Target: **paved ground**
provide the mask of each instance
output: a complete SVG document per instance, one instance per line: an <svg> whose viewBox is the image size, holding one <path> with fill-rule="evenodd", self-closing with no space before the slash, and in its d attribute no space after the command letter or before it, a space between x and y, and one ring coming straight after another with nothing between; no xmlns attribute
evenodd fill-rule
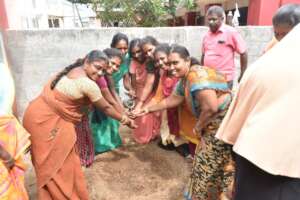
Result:
<svg viewBox="0 0 300 200"><path fill-rule="evenodd" d="M191 163L186 160L174 151L166 151L159 148L155 141L147 145L139 145L132 141L129 130L125 128L121 128L121 133L124 143L123 147L111 152L101 154L97 156L94 163L90 168L84 169L88 184L88 188L90 193L90 199L95 200L179 200L183 199L182 194L190 172L191 170ZM32 168L27 172L26 184L32 200L36 195L34 174Z"/></svg>

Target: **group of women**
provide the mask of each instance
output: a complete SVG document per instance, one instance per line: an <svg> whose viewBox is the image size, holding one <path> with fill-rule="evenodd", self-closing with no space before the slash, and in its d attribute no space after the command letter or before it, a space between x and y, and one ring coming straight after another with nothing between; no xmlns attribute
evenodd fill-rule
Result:
<svg viewBox="0 0 300 200"><path fill-rule="evenodd" d="M36 174L38 198L43 200L58 199L84 200L89 198L86 183L81 166L88 166L92 164L95 154L111 150L121 145L122 141L119 132L119 123L133 129L132 136L137 143L146 144L160 136L162 145L171 143L176 147L188 142L190 152L194 158L192 173L184 195L187 200L206 200L212 197L210 186L216 187L219 200L229 200L234 192L236 200L256 199L255 191L259 191L259 199L275 199L279 195L268 191L278 191L277 183L283 189L297 188L285 196L280 193L283 199L294 198L300 194L296 192L299 185L299 171L294 163L299 163L294 156L289 156L290 170L276 165L262 149L256 156L251 151L251 147L247 146L248 139L254 144L263 145L265 138L253 140L249 132L253 124L243 123L253 116L260 117L262 112L256 115L254 109L249 116L246 111L253 108L253 97L257 103L265 97L277 102L272 95L250 95L251 91L256 93L264 82L252 75L254 70L247 71L232 105L232 95L225 76L208 66L200 66L198 61L192 57L184 46L160 43L152 36L134 39L129 42L126 35L119 33L112 38L111 48L103 50L94 50L62 70L49 80L38 97L31 101L24 114L23 122L24 130L13 114L14 87L10 72L6 66L0 66L2 80L7 83L4 88L0 86L1 94L5 94L0 100L1 105L0 114L0 156L1 160L0 195L4 199L28 199L23 180L25 167L21 157L29 146ZM119 96L120 80L123 80L123 85L134 102L134 107L131 111L125 108ZM248 158L263 169L271 169L272 173L280 173L280 177L264 174L244 158ZM283 151L295 146L298 139L288 141L289 145L279 148ZM264 59L261 63L272 64L272 53ZM259 180L268 183L275 183L274 187L263 183L259 188L255 185ZM253 68L259 74L264 75L263 66ZM219 127L231 103L230 108L220 130ZM234 177L235 170L233 154L237 162L237 173ZM277 136L276 129L264 131ZM279 65L273 64L278 73L281 69ZM290 133L295 139L294 125ZM233 144L237 154L231 153ZM294 44L286 42L285 48ZM294 95L294 90L288 90L290 95ZM255 124L256 132L262 130ZM283 186L281 182L288 182L288 186ZM266 109L263 113L273 113ZM244 178L250 175L249 182ZM290 61L291 66L298 64ZM281 160L284 154L279 152ZM300 21L300 16L294 26ZM251 184L250 190L247 184ZM278 23L283 23L277 19Z"/></svg>
<svg viewBox="0 0 300 200"><path fill-rule="evenodd" d="M231 95L224 76L210 68L200 66L196 59L192 58L184 46L159 43L152 35L141 39L134 39L129 43L127 36L118 32L113 38L110 48L90 51L84 58L78 60L66 67L49 80L38 97L31 101L25 111L23 122L26 131L21 127L13 116L11 109L7 113L1 120L1 139L11 138L4 135L15 134L16 147L11 153L9 149L1 145L0 154L4 161L2 168L11 173L13 178L7 182L7 186L12 186L11 192L7 191L8 197L12 197L12 193L21 199L29 199L23 184L18 184L16 180L22 180L24 169L22 162L22 155L29 145L33 164L36 174L38 199L62 199L83 200L89 198L82 167L91 165L95 154L104 152L120 146L122 142L119 132L119 123L132 128L132 136L137 143L146 144L162 135L162 144L172 143L179 146L187 141L195 142L187 136L192 135L198 143L200 137L205 144L205 152L197 147L193 172L190 183L189 195L195 194L207 198L206 188L210 183L210 175L214 174L214 181L219 181L222 186L222 192L227 192L226 188L232 181L232 169L226 166L231 164L230 147L214 138L214 134L231 100ZM129 95L135 101L133 110L126 109L120 99L119 92L121 78ZM161 128L163 115L163 123L168 125L167 131ZM189 126L189 131L183 130L180 125ZM10 174L1 174L1 178L5 179ZM6 107L12 109L12 101ZM183 111L188 114L180 116ZM186 124L182 124L184 116ZM203 174L203 168L208 170ZM179 109L180 103L184 106ZM14 99L12 94L9 99Z"/></svg>
<svg viewBox="0 0 300 200"><path fill-rule="evenodd" d="M132 128L132 135L137 143L146 144L158 137L162 134L163 143L172 142L176 145L188 142L197 144L200 137L204 148L196 148L194 166L187 193L187 198L196 197L203 200L209 197L208 186L217 183L224 198L233 179L233 171L230 146L216 139L214 135L226 111L231 100L231 95L224 76L211 68L200 66L197 60L191 57L185 47L177 45L160 44L155 38L150 36L140 39L133 39L129 44L126 35L119 33L113 37L112 47L102 51L94 50L87 54L83 59L79 59L51 78L45 86L41 94L29 104L24 114L23 125L30 134L32 160L35 170L37 179L38 199L88 199L87 188L81 166L90 166L94 158L94 153L101 153L117 147L122 144L119 132L119 122ZM130 96L135 100L135 107L130 112L126 111L119 97L119 82L122 78ZM168 134L161 131L162 113L166 109L165 117L169 128Z"/></svg>

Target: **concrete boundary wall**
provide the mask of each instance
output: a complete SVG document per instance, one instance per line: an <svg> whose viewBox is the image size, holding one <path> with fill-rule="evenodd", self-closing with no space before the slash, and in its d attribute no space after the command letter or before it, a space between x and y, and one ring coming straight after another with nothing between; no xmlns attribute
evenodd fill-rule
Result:
<svg viewBox="0 0 300 200"><path fill-rule="evenodd" d="M8 54L15 80L17 91L17 102L21 115L30 100L37 96L41 91L43 86L50 77L78 58L84 57L90 50L97 49L103 49L109 47L113 35L118 32L126 33L130 39L137 37L142 37L148 35L152 35L157 38L160 42L176 43L184 45L190 50L190 54L200 59L201 53L201 46L203 35L208 29L205 27L160 27L158 28L104 28L98 29L48 30L10 30L6 31L6 45ZM238 29L248 44L249 62L251 63L256 60L261 53L267 42L271 40L273 34L271 27L240 27Z"/></svg>

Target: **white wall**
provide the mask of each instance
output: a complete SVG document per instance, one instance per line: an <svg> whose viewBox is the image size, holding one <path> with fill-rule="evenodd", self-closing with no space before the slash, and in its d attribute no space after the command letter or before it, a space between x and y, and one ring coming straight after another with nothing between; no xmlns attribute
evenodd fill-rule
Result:
<svg viewBox="0 0 300 200"><path fill-rule="evenodd" d="M8 22L10 29L49 29L48 20L49 17L59 17L62 19L60 24L60 28L70 28L79 27L74 24L80 25L78 15L76 11L73 7L71 3L65 0L5 0ZM90 17L95 17L96 15L91 9L86 7L86 5L78 5L79 12L81 16L83 21L90 23ZM95 22L91 22L93 28L94 26Z"/></svg>
<svg viewBox="0 0 300 200"><path fill-rule="evenodd" d="M152 35L157 38L160 42L176 43L185 45L193 56L200 58L201 54L201 46L203 34L207 32L207 27L158 27L156 28L112 28L90 29L63 30L59 29L38 31L40 30L22 31L15 31L13 30L7 31L7 46L8 52L16 82L17 92L17 102L20 109L21 113L27 105L28 101L32 99L41 92L42 87L49 78L69 64L80 58L84 57L88 52L94 49L103 49L109 47L113 35L118 32L123 32L127 34L130 39L137 37L142 37L146 35ZM273 34L271 27L238 27L248 46L249 64L254 61L261 55L262 50L271 39Z"/></svg>

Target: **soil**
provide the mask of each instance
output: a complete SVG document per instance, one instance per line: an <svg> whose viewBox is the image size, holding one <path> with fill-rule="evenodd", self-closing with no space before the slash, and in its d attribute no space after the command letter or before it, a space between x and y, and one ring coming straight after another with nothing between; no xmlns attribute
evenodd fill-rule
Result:
<svg viewBox="0 0 300 200"><path fill-rule="evenodd" d="M88 168L83 168L87 180L88 188L90 195L90 199L95 200L183 200L183 191L186 185L191 169L191 161L184 158L175 151L167 151L157 147L158 140L151 142L150 144L142 145L135 143L131 137L130 130L121 126L121 134L123 141L123 146L115 150L97 155L92 166ZM34 171L31 165L26 175L26 186L30 195L31 199L36 199L36 188Z"/></svg>

